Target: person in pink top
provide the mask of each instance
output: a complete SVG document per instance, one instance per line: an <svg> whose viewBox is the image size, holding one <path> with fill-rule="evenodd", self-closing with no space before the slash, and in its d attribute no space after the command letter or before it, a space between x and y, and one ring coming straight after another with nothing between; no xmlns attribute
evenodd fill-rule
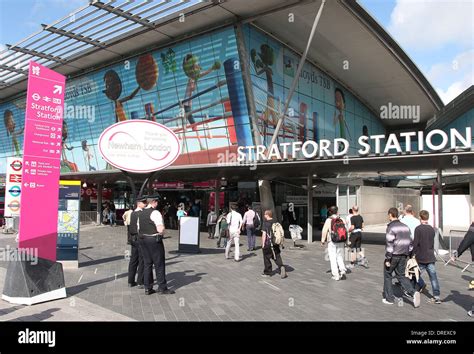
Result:
<svg viewBox="0 0 474 354"><path fill-rule="evenodd" d="M259 216L252 210L252 206L248 205L245 206L247 210L244 215L243 220L242 229L246 230L248 245L248 251L252 251L255 250L256 235L255 231L254 218Z"/></svg>

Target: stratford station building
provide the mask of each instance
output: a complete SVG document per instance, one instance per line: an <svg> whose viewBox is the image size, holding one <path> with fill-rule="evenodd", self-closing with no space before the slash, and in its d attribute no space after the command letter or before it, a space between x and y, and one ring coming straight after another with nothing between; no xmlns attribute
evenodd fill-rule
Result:
<svg viewBox="0 0 474 354"><path fill-rule="evenodd" d="M435 90L414 63L397 43L357 1L351 0L274 0L156 1L94 0L54 23L45 25L26 39L9 45L0 54L0 114L5 122L0 127L0 173L5 174L7 157L22 156L28 61L33 60L67 76L61 158L61 180L80 180L82 185L81 218L83 222L100 219L101 204L113 200L118 209L128 208L138 190L161 193L163 204L183 202L200 205L201 222L205 223L208 208L216 204L221 208L235 202L241 207L251 203L260 209L273 208L281 221L290 203L294 204L296 219L309 243L313 241L313 233L320 225L323 206L338 205L343 216L353 204L359 205L367 226L385 224L387 209L411 204L417 212L422 208L430 211L433 225L449 230L466 230L474 217L474 154L472 150L474 115L474 90L472 86L448 105L444 105ZM182 153L173 165L155 173L145 174L125 173L108 164L101 156L98 146L99 137L106 128L118 122L136 119L152 120L167 127L179 137Z"/></svg>

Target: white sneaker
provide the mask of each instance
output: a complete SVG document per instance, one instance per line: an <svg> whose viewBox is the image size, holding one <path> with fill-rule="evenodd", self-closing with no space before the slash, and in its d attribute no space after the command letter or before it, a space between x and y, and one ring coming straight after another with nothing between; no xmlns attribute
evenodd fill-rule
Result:
<svg viewBox="0 0 474 354"><path fill-rule="evenodd" d="M331 279L338 281L340 280L340 277L332 276Z"/></svg>
<svg viewBox="0 0 474 354"><path fill-rule="evenodd" d="M415 308L418 308L420 305L421 300L420 296L420 292L416 291L414 294L413 299L413 303Z"/></svg>
<svg viewBox="0 0 474 354"><path fill-rule="evenodd" d="M383 298L382 302L385 304L389 305L393 305L394 303L395 302L391 302L387 300L384 298Z"/></svg>

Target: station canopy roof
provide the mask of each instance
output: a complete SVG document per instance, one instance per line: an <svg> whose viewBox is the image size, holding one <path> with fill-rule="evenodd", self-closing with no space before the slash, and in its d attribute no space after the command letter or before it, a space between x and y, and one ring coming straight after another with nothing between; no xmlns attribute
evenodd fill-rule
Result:
<svg viewBox="0 0 474 354"><path fill-rule="evenodd" d="M236 182L242 181L275 180L298 178L306 178L312 174L329 182L332 178L332 183L341 183L348 184L352 181L356 184L362 184L363 179L416 176L420 177L433 178L440 168L445 176L465 176L470 182L474 173L474 152L456 151L454 152L430 153L403 155L353 157L348 160L340 159L299 160L288 162L275 161L260 163L255 165L233 164L216 165L216 164L171 166L155 173L155 178L163 182L181 181L186 182L193 182L220 179ZM116 170L74 173L65 173L61 175L61 179L71 179L94 183L105 181L112 183L124 179L123 172ZM139 175L130 173L135 181L143 180L148 176L143 174Z"/></svg>
<svg viewBox="0 0 474 354"><path fill-rule="evenodd" d="M26 91L28 61L33 60L71 77L115 61L124 60L127 56L157 47L224 25L238 22L251 23L282 41L299 53L303 52L315 16L322 0L261 0L257 1L239 0L191 1L181 0L164 1L156 0L117 0L103 1L91 0L89 3L50 25L41 25L40 30L18 43L8 44L6 49L0 52L0 102ZM332 0L326 2L309 54L308 59L351 91L377 115L381 107L390 102L394 105L419 105L422 124L427 121L444 106L437 93L416 66L397 44L373 18L354 0ZM403 120L385 120L387 126L404 125ZM295 21L290 23L287 16L290 12L294 14ZM350 70L344 70L342 62L348 60Z"/></svg>

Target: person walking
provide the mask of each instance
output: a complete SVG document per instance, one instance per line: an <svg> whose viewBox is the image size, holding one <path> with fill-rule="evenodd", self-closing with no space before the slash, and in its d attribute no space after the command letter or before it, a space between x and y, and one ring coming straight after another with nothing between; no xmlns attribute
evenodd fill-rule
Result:
<svg viewBox="0 0 474 354"><path fill-rule="evenodd" d="M187 216L188 216L188 214L185 210L185 206L184 203L180 203L178 206L178 208L176 214L177 220L177 225L179 231L180 227L180 221L182 217Z"/></svg>
<svg viewBox="0 0 474 354"><path fill-rule="evenodd" d="M240 255L240 244L239 246L240 238L240 232L243 220L241 214L237 212L237 205L233 204L231 207L231 212L228 213L226 220L228 224L229 230L229 238L226 245L225 254L226 259L230 259L229 254L232 243L234 243L234 259L237 263L241 260Z"/></svg>
<svg viewBox="0 0 474 354"><path fill-rule="evenodd" d="M213 240L215 231L217 220L217 215L215 211L213 206L211 206L207 218L206 226L208 227L208 231L209 235L208 238Z"/></svg>
<svg viewBox="0 0 474 354"><path fill-rule="evenodd" d="M350 234L349 238L349 242L351 250L351 266L360 265L367 267L367 261L364 254L363 250L361 246L362 238L362 233L364 226L364 221L363 217L359 214L359 207L356 205L351 208L352 214L350 219L349 230Z"/></svg>
<svg viewBox="0 0 474 354"><path fill-rule="evenodd" d="M407 204L404 210L404 214L401 218L400 216L400 221L406 225L410 228L411 237L412 241L414 238L415 228L420 225L420 220L417 219L414 215L414 211L412 205Z"/></svg>
<svg viewBox="0 0 474 354"><path fill-rule="evenodd" d="M127 229L127 243L130 239L130 221L131 215L133 211L133 207L132 205L123 213L122 218L124 223L124 227L125 225ZM128 244L130 244L129 242Z"/></svg>
<svg viewBox="0 0 474 354"><path fill-rule="evenodd" d="M410 281L405 275L407 260L413 249L413 241L411 238L411 233L409 227L403 223L398 218L398 208L389 208L388 213L389 223L386 230L386 249L384 265L384 292L383 304L393 305L395 299L393 291L392 277L394 272L396 277L405 291L413 298L413 303L415 308L420 307L420 294L413 286Z"/></svg>
<svg viewBox="0 0 474 354"><path fill-rule="evenodd" d="M421 276L422 272L426 270L429 276L434 297L430 301L436 304L441 304L440 295L440 288L436 272L435 264L436 260L434 248L435 231L433 227L428 224L429 216L429 212L425 210L421 210L419 214L420 218L421 224L415 228L415 232L413 248L413 253L420 269L420 276L418 282L419 293L421 293L426 286Z"/></svg>
<svg viewBox="0 0 474 354"><path fill-rule="evenodd" d="M153 289L153 284L149 282L152 275L152 267L155 267L156 276L159 294L174 294L174 291L167 288L165 265L165 250L163 242L163 237L165 230L163 219L161 213L157 210L158 204L158 197L154 196L147 199L148 205L143 211L138 214L139 243L143 252L144 266L144 276L145 294L148 295L155 293Z"/></svg>
<svg viewBox="0 0 474 354"><path fill-rule="evenodd" d="M110 204L109 209L109 216L110 226L116 226L116 208L114 203L113 200Z"/></svg>
<svg viewBox="0 0 474 354"><path fill-rule="evenodd" d="M474 262L474 221L473 221L467 232L458 247L458 249L453 252L453 258L458 258L468 249L470 249L472 262Z"/></svg>
<svg viewBox="0 0 474 354"><path fill-rule="evenodd" d="M339 216L337 206L331 206L328 211L329 215L324 224L321 239L321 245L323 248L327 242L328 244L328 253L331 266L332 279L337 281L346 279L347 270L344 263L344 245L347 240L347 231L345 223ZM336 240L338 234L344 237L343 233L345 233L345 240L340 239Z"/></svg>
<svg viewBox="0 0 474 354"><path fill-rule="evenodd" d="M283 279L287 277L286 270L281 257L281 251L279 245L275 243L275 237L273 233L273 224L276 223L273 219L273 212L270 210L266 210L264 213L264 220L262 228L262 250L264 262L264 270L262 276L266 277L270 277L273 273L271 260L273 259L280 271L281 278Z"/></svg>
<svg viewBox="0 0 474 354"><path fill-rule="evenodd" d="M247 235L248 247L247 251L251 251L255 250L256 236L255 230L256 230L254 223L254 219L260 217L252 210L252 206L248 205L246 205L246 211L244 215L243 220L242 229L245 229Z"/></svg>
<svg viewBox="0 0 474 354"><path fill-rule="evenodd" d="M144 267L143 252L141 249L138 238L138 215L146 206L146 198L138 198L136 201L136 207L134 211L130 213L128 229L129 230L127 243L131 245L131 252L128 270L128 286L133 287L138 285L139 290L144 288ZM153 278L151 274L151 283L153 283Z"/></svg>
<svg viewBox="0 0 474 354"><path fill-rule="evenodd" d="M177 216L177 209L176 204L174 201L169 207L168 211L168 215L170 227L172 229L177 229L177 224L176 220Z"/></svg>
<svg viewBox="0 0 474 354"><path fill-rule="evenodd" d="M102 213L103 217L103 223L104 225L111 221L109 220L110 210L109 205L107 202L104 208Z"/></svg>
<svg viewBox="0 0 474 354"><path fill-rule="evenodd" d="M350 210L349 208L348 214L345 219L345 222L348 229L348 233L349 231L349 229L351 225L351 219L354 214L352 207Z"/></svg>
<svg viewBox="0 0 474 354"><path fill-rule="evenodd" d="M218 237L217 244L217 248L221 248L221 239L224 239L224 243L223 247L226 248L228 240L228 225L227 221L228 209L224 208L222 213L220 216L217 221L216 228L216 234Z"/></svg>

